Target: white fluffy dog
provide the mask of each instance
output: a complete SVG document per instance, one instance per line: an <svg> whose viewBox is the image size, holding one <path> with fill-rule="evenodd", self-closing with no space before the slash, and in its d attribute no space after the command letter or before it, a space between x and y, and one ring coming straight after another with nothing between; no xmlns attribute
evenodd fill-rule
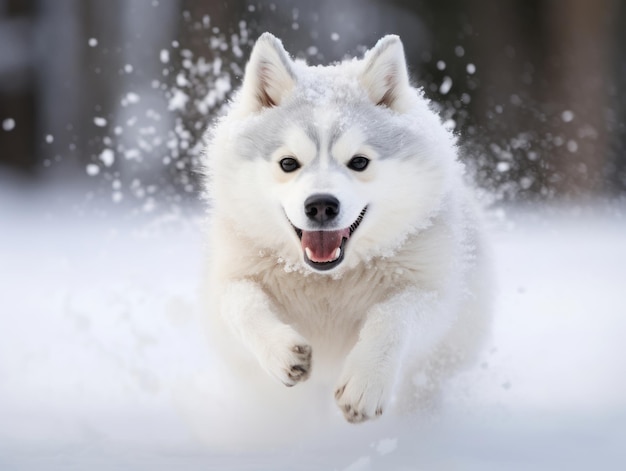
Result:
<svg viewBox="0 0 626 471"><path fill-rule="evenodd" d="M290 58L277 38L265 32L254 46L240 91L236 95L226 116L210 130L206 155L207 189L211 207L209 298L212 304L210 332L227 370L241 380L259 408L280 408L309 383L317 395L334 402L347 421L355 423L377 418L390 409L403 412L414 409L439 389L440 381L475 356L489 324L487 271L477 216L464 184L454 136L446 130L420 91L410 85L401 40L395 36L385 36L364 57L324 67L312 67ZM263 405L260 396L281 398Z"/></svg>

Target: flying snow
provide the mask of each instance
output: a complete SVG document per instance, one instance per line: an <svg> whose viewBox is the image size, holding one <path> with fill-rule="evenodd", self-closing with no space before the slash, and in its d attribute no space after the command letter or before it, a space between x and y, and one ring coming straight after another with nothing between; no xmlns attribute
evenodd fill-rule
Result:
<svg viewBox="0 0 626 471"><path fill-rule="evenodd" d="M114 164L115 159L115 155L112 149L104 149L99 156L99 158L107 168Z"/></svg>
<svg viewBox="0 0 626 471"><path fill-rule="evenodd" d="M451 78L449 76L445 76L439 88L439 92L441 95L445 95L449 92L452 87L453 82Z"/></svg>
<svg viewBox="0 0 626 471"><path fill-rule="evenodd" d="M564 110L561 114L561 119L565 122L567 123L572 121L574 118L574 113L570 110Z"/></svg>
<svg viewBox="0 0 626 471"><path fill-rule="evenodd" d="M90 176L95 176L99 174L100 172L100 168L98 165L91 163L86 165L86 173Z"/></svg>
<svg viewBox="0 0 626 471"><path fill-rule="evenodd" d="M101 117L94 117L93 120L94 124L99 127L104 127L107 125L107 121L105 118Z"/></svg>
<svg viewBox="0 0 626 471"><path fill-rule="evenodd" d="M2 124L3 130L8 131L10 131L14 129L16 125L16 123L14 119L10 118L7 118L3 120Z"/></svg>

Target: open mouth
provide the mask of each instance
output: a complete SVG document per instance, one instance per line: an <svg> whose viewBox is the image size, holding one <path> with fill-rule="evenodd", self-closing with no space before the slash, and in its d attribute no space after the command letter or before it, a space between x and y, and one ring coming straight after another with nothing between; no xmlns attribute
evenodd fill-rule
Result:
<svg viewBox="0 0 626 471"><path fill-rule="evenodd" d="M353 224L346 228L338 230L316 231L308 231L302 230L294 226L296 233L300 239L306 263L316 270L322 271L329 270L337 266L343 261L346 243L360 224L367 210L367 205L361 212Z"/></svg>

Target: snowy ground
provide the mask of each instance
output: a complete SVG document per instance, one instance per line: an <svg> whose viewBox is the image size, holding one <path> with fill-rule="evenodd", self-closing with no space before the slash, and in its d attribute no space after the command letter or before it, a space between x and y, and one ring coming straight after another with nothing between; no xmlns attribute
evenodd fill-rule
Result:
<svg viewBox="0 0 626 471"><path fill-rule="evenodd" d="M499 283L494 336L480 364L451 383L440 414L419 424L370 428L351 427L271 451L230 453L209 449L197 435L187 396L209 376L211 361L199 323L198 293L202 271L203 238L197 218L165 216L131 217L126 210L82 211L80 197L52 192L34 194L0 187L0 470L61 469L118 470L305 469L344 470L386 469L573 469L626 469L626 218L609 209L576 216L566 210L513 212L492 234ZM228 422L205 425L228 428Z"/></svg>

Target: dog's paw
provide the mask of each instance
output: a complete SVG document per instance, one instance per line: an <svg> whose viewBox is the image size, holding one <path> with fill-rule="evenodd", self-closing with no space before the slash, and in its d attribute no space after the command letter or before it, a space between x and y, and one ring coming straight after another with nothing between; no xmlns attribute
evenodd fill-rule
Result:
<svg viewBox="0 0 626 471"><path fill-rule="evenodd" d="M295 344L289 348L290 354L286 365L283 369L283 374L286 374L286 379L281 380L285 385L289 387L293 386L299 382L305 381L310 375L312 360L312 348L306 344Z"/></svg>
<svg viewBox="0 0 626 471"><path fill-rule="evenodd" d="M351 423L357 423L376 418L382 415L387 401L387 395L388 385L386 379L379 376L374 372L355 371L351 374L346 372L342 376L334 393L337 404L343 413L346 420Z"/></svg>
<svg viewBox="0 0 626 471"><path fill-rule="evenodd" d="M298 383L305 381L309 377L312 365L312 349L303 338L294 332L290 335L285 335L284 331L282 334L269 341L266 347L266 353L263 365L270 374L288 387L292 387Z"/></svg>

